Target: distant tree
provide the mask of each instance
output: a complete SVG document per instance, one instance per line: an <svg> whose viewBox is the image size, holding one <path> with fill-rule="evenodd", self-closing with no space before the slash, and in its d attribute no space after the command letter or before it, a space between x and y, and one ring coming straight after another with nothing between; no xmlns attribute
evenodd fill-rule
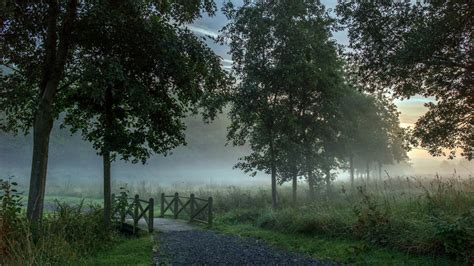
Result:
<svg viewBox="0 0 474 266"><path fill-rule="evenodd" d="M370 178L370 171L372 163L376 163L379 169L379 178L380 174L382 164L391 164L407 160L408 158L406 153L409 148L409 138L406 131L400 127L399 114L395 105L388 99L380 95L376 96L355 92L347 95L344 100L344 111L345 115L342 123L346 129L341 131L342 144L346 154L345 158L349 161L349 170L351 174L350 178L352 185L354 180L354 167L356 166L360 172L365 171L367 180Z"/></svg>
<svg viewBox="0 0 474 266"><path fill-rule="evenodd" d="M33 157L27 211L27 218L34 222L38 222L42 216L48 158L49 138L54 121L66 106L65 96L70 87L77 81L77 68L80 61L79 42L84 43L79 36L86 36L99 39L88 40L89 43L100 42L102 36L93 33L99 28L109 27L110 25L91 24L86 27L82 19L90 17L96 6L106 3L118 4L122 1L81 1L73 0L65 1L50 0L46 1L7 1L0 11L0 65L9 69L10 73L0 73L0 110L5 114L0 125L3 130L28 132L33 127ZM200 15L202 10L214 13L215 7L213 0L204 0L200 1L136 1L130 2L143 17L157 16L168 22L173 21L173 23L189 22ZM129 13L123 17L113 17L102 18L110 22L119 23L121 19L126 20L134 16L138 19L138 14ZM106 12L102 15L118 15L113 12ZM136 44L140 45L140 40L136 40ZM117 47L122 44L117 42Z"/></svg>
<svg viewBox="0 0 474 266"><path fill-rule="evenodd" d="M473 64L474 60L473 43L473 23L474 11L471 1L446 0L448 1L430 1L424 4L401 1L340 1L336 9L343 26L347 28L350 44L348 53L360 82L366 89L382 91L390 90L396 97L405 98L418 94L428 97L434 97L436 101L426 104L428 111L416 123L414 134L421 146L427 149L433 156L444 155L443 149L449 149L451 159L455 154L457 148L462 150L461 155L469 159L473 157L474 121L474 103Z"/></svg>
<svg viewBox="0 0 474 266"><path fill-rule="evenodd" d="M229 41L234 65L233 69L240 81L231 95L233 105L230 115L232 119L229 136L236 144L242 144L248 141L252 150L252 154L244 158L237 166L247 171L262 170L271 174L273 207L276 207L276 184L279 168L283 175L292 174L291 180L297 181L295 175L302 172L307 173L311 189L314 188L313 176L317 154L321 147L322 134L328 134L332 130L330 125L337 106L335 102L342 93L339 89L342 84L341 62L338 60L335 43L331 39L330 27L332 22L324 11L324 7L315 1L291 1L260 1L248 2L238 9L234 9L232 4L228 4L225 12L231 21L223 30L225 39ZM291 158L295 152L294 146L301 150L295 158L298 162Z"/></svg>

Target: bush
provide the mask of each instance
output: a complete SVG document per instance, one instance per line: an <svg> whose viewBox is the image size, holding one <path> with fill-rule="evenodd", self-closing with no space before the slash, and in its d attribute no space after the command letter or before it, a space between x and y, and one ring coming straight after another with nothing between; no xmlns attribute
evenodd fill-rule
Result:
<svg viewBox="0 0 474 266"><path fill-rule="evenodd" d="M105 230L103 223L103 209L98 206L91 205L85 208L82 203L77 206L72 206L64 203L56 202L56 207L54 211L45 215L40 225L36 229L34 237L32 233L31 226L21 212L21 197L15 190L16 183L8 181L1 181L1 192L0 227L1 236L0 248L0 265L62 265L69 264L83 256L92 254L114 243L117 235L114 231Z"/></svg>

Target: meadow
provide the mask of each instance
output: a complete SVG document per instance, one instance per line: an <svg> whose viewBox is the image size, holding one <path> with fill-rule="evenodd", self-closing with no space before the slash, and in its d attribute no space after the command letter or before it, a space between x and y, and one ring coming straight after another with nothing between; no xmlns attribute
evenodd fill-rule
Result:
<svg viewBox="0 0 474 266"><path fill-rule="evenodd" d="M330 191L319 190L315 199L309 199L305 183L299 183L297 202L292 202L291 187L279 186L278 209L272 209L270 191L263 188L228 186L196 186L182 184L171 187L161 187L157 184L139 182L126 184L121 182L114 183L114 191L118 191L120 187L125 187L131 195L138 194L143 198L154 197L157 202L161 193L170 194L177 192L184 194L194 193L199 197L214 196L215 221L213 229L224 233L257 238L284 249L305 253L315 258L343 263L433 265L472 264L474 257L474 177L461 178L455 175L448 177L397 177L367 182L357 181L353 187L344 182L335 182ZM90 187L75 187L74 193L67 193L58 186L57 190L47 196L47 203L55 208L47 220L52 224L64 224L63 230L49 228L47 235L61 245L52 248L45 240L42 249L54 250L57 255L51 262L59 262L69 256L79 263L78 257L85 254L94 260L106 246L120 249L120 245L151 245L150 241L127 239L117 234L104 236L98 226L101 217L100 196ZM21 252L34 252L31 245L20 245ZM96 232L93 236L79 236L81 230ZM76 208L83 208L89 204L87 215ZM159 203L155 208L155 215L159 216ZM95 264L87 259L82 263ZM64 228L76 228L72 232ZM32 254L33 260L39 259Z"/></svg>

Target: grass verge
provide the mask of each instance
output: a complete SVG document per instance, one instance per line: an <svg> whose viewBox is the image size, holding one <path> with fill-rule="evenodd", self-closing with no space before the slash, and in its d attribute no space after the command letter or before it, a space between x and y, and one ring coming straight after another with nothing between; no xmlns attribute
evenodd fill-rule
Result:
<svg viewBox="0 0 474 266"><path fill-rule="evenodd" d="M117 244L112 246L110 249L101 251L91 257L79 261L76 265L150 265L152 261L152 239L150 235L146 235L138 238L129 238L123 237Z"/></svg>
<svg viewBox="0 0 474 266"><path fill-rule="evenodd" d="M262 240L271 245L290 251L307 254L313 258L319 260L336 262L345 264L352 263L363 265L456 265L456 262L440 257L416 256L383 248L368 245L362 241L319 237L320 236L310 236L302 234L292 234L277 232L270 230L259 228L255 226L247 224L237 224L233 225L223 224L217 224L213 229L223 233L247 237L253 237Z"/></svg>

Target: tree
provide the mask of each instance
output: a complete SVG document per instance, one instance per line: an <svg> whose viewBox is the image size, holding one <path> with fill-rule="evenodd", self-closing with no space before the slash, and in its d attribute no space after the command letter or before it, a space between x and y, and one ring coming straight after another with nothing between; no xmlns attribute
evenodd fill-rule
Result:
<svg viewBox="0 0 474 266"><path fill-rule="evenodd" d="M342 92L339 88L343 84L341 66L337 56L335 43L331 39L330 27L332 22L325 12L323 6L314 1L257 1L253 3L246 3L240 9L234 9L232 4L228 4L225 13L231 21L223 30L225 40L229 41L230 49L234 63L233 69L240 81L231 94L232 108L230 114L232 121L228 137L237 145L248 142L252 150L251 154L243 159L237 166L248 172L262 170L271 175L273 207L276 207L276 186L279 167L283 174L291 173L293 181L298 172L304 171L312 183L316 157L321 145L321 136L332 130L329 122L337 109L335 102ZM288 157L296 153L294 147L302 148L299 155L304 163L295 164L295 160Z"/></svg>
<svg viewBox="0 0 474 266"><path fill-rule="evenodd" d="M354 167L356 166L361 171L365 171L367 180L370 178L370 167L374 162L377 163L379 170L379 178L382 164L390 164L407 160L406 150L409 150L409 139L405 130L400 127L399 113L395 105L388 99L382 95L371 95L354 91L343 98L345 115L342 124L345 128L341 132L341 144L346 155L345 158L349 157L349 169L351 174L350 179L352 185L354 180Z"/></svg>
<svg viewBox="0 0 474 266"><path fill-rule="evenodd" d="M103 2L70 0L66 1L49 0L37 2L33 1L7 1L5 6L1 8L0 51L0 65L10 69L12 73L6 74L2 73L0 90L0 107L6 116L1 122L2 129L14 132L20 130L27 132L33 127L33 156L27 212L28 219L36 223L41 219L42 215L47 170L49 138L53 122L64 109L65 105L64 97L70 86L74 83L75 71L67 72L75 69L77 62L78 36L101 25L93 25L89 28L79 28L83 17L90 15L89 11ZM146 17L153 15L180 22L189 22L200 15L201 9L213 13L216 8L212 0L200 1L147 1L133 2L135 7ZM89 35L95 37L100 41L101 36ZM108 3L120 3L112 0Z"/></svg>
<svg viewBox="0 0 474 266"><path fill-rule="evenodd" d="M180 22L169 17L153 14L149 17L145 16L136 1L123 1L119 4L106 2L94 5L83 19L80 26L89 30L83 33L79 42L77 80L76 85L68 92L65 122L73 132L80 130L84 138L93 143L93 146L103 158L104 174L104 214L105 224L109 223L111 212L111 162L118 157L122 159L145 163L152 153L166 154L168 150L185 143L183 118L189 113L196 112L199 107L207 118L213 118L223 103L219 97L226 85L226 76L218 57L193 34L187 30L180 27Z"/></svg>
<svg viewBox="0 0 474 266"><path fill-rule="evenodd" d="M26 131L33 126L33 155L27 211L27 218L34 222L38 222L42 215L48 157L49 138L55 115L57 115L58 107L56 103L59 88L66 86L65 81L64 69L69 62L74 45L73 40L73 33L78 14L78 0L60 1L52 0L38 3L28 1L8 2L2 10L2 20L0 33L1 53L0 64L12 70L10 74L2 76L0 106L7 116L7 120L2 121L2 128L7 130L20 128ZM24 118L21 122L13 120ZM24 117L15 115L20 112ZM22 109L26 107L26 112Z"/></svg>
<svg viewBox="0 0 474 266"><path fill-rule="evenodd" d="M390 1L340 1L336 9L342 23L347 29L350 42L348 54L359 78L359 82L367 89L381 91L390 90L396 97L405 98L418 94L428 97L434 97L436 101L426 104L428 111L416 123L414 134L421 146L427 149L433 156L444 155L443 149L450 149L450 157L454 157L457 149L462 150L461 155L469 159L473 157L474 119L473 65L474 60L473 39L473 24L474 10L470 1L430 1L426 4Z"/></svg>

